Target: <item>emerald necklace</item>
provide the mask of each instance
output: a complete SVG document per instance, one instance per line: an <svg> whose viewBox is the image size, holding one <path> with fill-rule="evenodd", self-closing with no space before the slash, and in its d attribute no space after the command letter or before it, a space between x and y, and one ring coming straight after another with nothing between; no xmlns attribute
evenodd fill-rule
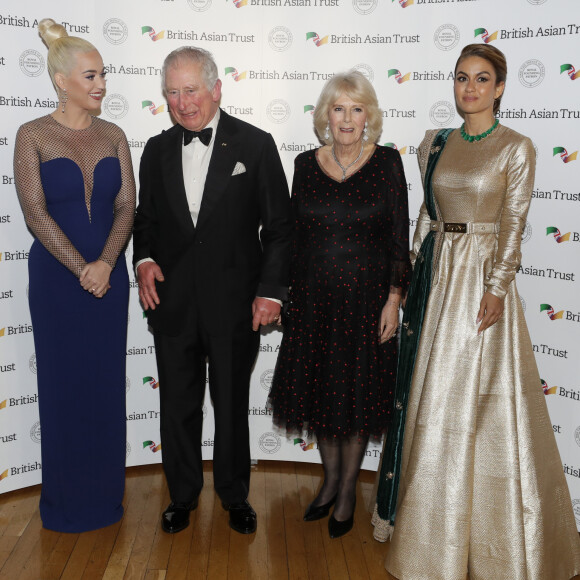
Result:
<svg viewBox="0 0 580 580"><path fill-rule="evenodd" d="M478 135L468 135L465 131L465 123L463 123L460 130L461 136L465 141L470 142L479 141L485 138L491 134L495 130L499 123L499 119L496 119L494 123L491 128L484 132Z"/></svg>

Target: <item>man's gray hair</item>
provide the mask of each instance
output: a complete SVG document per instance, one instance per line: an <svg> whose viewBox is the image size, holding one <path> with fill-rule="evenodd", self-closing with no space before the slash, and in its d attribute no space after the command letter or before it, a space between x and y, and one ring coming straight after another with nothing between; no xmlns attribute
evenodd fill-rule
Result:
<svg viewBox="0 0 580 580"><path fill-rule="evenodd" d="M191 46L183 46L174 50L165 58L162 69L161 78L163 91L167 90L165 83L167 69L172 66L177 66L179 62L188 61L194 63L198 63L201 65L202 75L206 85L207 89L211 91L214 87L218 79L218 69L211 53L204 49Z"/></svg>

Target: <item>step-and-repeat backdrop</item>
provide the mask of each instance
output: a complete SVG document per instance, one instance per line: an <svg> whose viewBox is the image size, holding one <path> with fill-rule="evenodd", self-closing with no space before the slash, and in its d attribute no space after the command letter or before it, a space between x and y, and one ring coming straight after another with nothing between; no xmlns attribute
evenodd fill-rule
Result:
<svg viewBox="0 0 580 580"><path fill-rule="evenodd" d="M578 153L580 143L580 4L575 0L375 0L104 0L85 2L23 0L3 3L0 15L0 493L41 482L35 355L27 298L27 258L32 239L25 226L14 187L12 162L15 134L21 123L52 112L57 100L46 70L46 50L37 33L37 21L48 16L65 25L70 34L86 37L98 47L109 72L107 92L101 116L120 125L127 134L136 172L146 140L172 124L160 85L160 69L166 53L183 44L199 45L214 53L223 83L223 109L273 134L290 181L296 154L319 145L312 126L312 112L323 83L336 72L356 67L375 85L385 120L380 142L401 151L408 180L412 229L423 196L415 154L426 129L461 125L453 100L453 67L463 45L474 42L491 43L507 53L509 70L500 121L533 139L537 152L537 175L533 200L523 240L523 259L517 278L538 363L554 429L580 526L580 280L580 181ZM162 450L159 434L158 380L153 342L139 303L136 284L132 278L127 351L127 466L159 462ZM286 437L273 428L266 402L281 337L279 330L264 331L251 386L250 416L252 455L255 459L319 461L315 443ZM206 396L203 442L204 458L212 457L214 425L211 400ZM376 470L381 445L370 443L363 467Z"/></svg>

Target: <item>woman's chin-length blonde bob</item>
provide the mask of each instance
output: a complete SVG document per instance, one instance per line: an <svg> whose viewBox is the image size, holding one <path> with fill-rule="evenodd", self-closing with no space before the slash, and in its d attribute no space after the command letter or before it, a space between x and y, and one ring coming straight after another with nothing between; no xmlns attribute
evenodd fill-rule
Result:
<svg viewBox="0 0 580 580"><path fill-rule="evenodd" d="M381 135L383 121L382 112L378 104L376 93L372 85L364 75L358 71L350 71L336 74L326 82L319 97L313 116L315 130L321 142L327 145L333 145L333 139L332 134L329 130L329 138L324 138L328 122L330 109L342 94L346 94L353 101L364 106L367 114L367 135L370 143L376 143Z"/></svg>

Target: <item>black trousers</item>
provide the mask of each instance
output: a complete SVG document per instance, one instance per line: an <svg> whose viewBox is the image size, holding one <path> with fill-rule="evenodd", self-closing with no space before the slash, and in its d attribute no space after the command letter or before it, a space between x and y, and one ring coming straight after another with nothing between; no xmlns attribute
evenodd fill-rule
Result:
<svg viewBox="0 0 580 580"><path fill-rule="evenodd" d="M172 501L189 503L198 496L203 486L202 454L201 449L204 395L206 388L206 359L209 364L209 385L215 420L215 431L213 457L214 485L221 500L226 503L239 503L248 497L251 461L250 454L248 416L250 375L258 352L260 335L251 328L251 317L217 328L202 328L196 315L192 312L189 316L184 331L177 336L167 336L155 331L154 336L160 384L160 424L163 465ZM210 414L211 408L208 400L206 406Z"/></svg>

